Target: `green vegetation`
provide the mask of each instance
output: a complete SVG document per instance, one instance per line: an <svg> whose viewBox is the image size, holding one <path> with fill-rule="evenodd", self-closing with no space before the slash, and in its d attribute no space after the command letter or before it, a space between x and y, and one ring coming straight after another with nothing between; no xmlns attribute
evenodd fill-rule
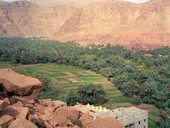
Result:
<svg viewBox="0 0 170 128"><path fill-rule="evenodd" d="M9 62L0 61L0 68L6 67L10 67L14 69L14 70L18 72L26 75L33 76L41 80L43 84L43 89L39 97L41 99L49 98L54 99L60 99L65 101L67 96L70 92L76 93L78 88L81 86L91 84L101 84L104 89L105 89L107 97L109 97L108 102L104 104L106 105L109 103L112 104L116 104L118 103L122 105L120 106L124 106L125 103L130 103L130 99L122 95L124 94L115 87L104 77L94 72L76 67L74 66L65 66L67 65L49 63L45 64L40 64L20 65L21 64L14 65ZM95 78L96 79L93 79L89 80L89 76L91 76ZM81 79L84 78L86 79Z"/></svg>
<svg viewBox="0 0 170 128"><path fill-rule="evenodd" d="M10 61L13 63L27 64L48 63L48 62L68 65L77 66L85 69L94 71L100 73L118 87L118 89L122 91L124 95L130 98L132 98L135 104L138 98L142 102L153 104L157 106L162 112L160 113L161 121L161 127L166 127L170 124L166 122L169 122L167 114L170 110L170 101L169 103L170 95L170 49L167 47L155 50L149 51L130 51L120 46L113 47L110 45L105 46L107 47L93 45L85 47L80 47L79 45L68 43L62 43L55 41L47 41L35 39L7 38L0 38L0 60L5 61ZM91 81L99 82L99 79L88 74L90 77L86 76L86 77L80 76L85 73L82 73L76 80L71 78L69 80L64 77L60 77L56 78L60 83L64 83L64 86L74 91L82 83L73 83L74 90L72 86L68 87L70 81L70 86L73 81L84 81L93 82ZM27 73L34 75L42 73L43 75L43 70L37 71L37 69L28 69ZM53 77L55 73L58 74L57 72L50 71L50 67L47 75ZM63 76L68 73L63 72ZM122 100L126 101L126 98L122 98ZM78 71L71 71L75 73Z"/></svg>
<svg viewBox="0 0 170 128"><path fill-rule="evenodd" d="M68 95L67 100L66 100L69 105L75 105L77 101L78 102L84 104L102 104L106 102L107 101L106 94L102 86L100 85L86 84L88 85L85 85L79 86L78 91L75 93L72 92Z"/></svg>
<svg viewBox="0 0 170 128"><path fill-rule="evenodd" d="M60 95L59 94L60 90L56 88L58 87L56 82L55 82L46 76L44 75L40 75L36 77L42 82L43 86L43 88L40 94L39 95L39 99L48 99L49 98L53 100L59 99Z"/></svg>

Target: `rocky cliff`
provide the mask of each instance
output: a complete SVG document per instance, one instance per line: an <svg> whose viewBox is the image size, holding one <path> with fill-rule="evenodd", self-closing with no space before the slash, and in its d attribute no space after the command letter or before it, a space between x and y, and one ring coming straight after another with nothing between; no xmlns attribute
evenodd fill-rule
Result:
<svg viewBox="0 0 170 128"><path fill-rule="evenodd" d="M27 1L14 2L10 3L0 2L0 36L43 36L52 39L62 40L67 41L76 41L84 45L91 43L105 44L108 43L117 44L121 44L127 47L141 48L150 49L170 45L170 1L166 0L152 0L149 2L141 4L136 4L128 2L113 0L89 0L85 1L81 0L65 0L61 1L57 0L48 0L50 1L42 0L33 0L29 2Z"/></svg>
<svg viewBox="0 0 170 128"><path fill-rule="evenodd" d="M134 4L127 2L96 2L88 5L82 8L73 15L61 28L60 32L64 35L63 39L72 40L83 42L103 42L103 44L110 42L121 44L131 47L136 47L140 45L142 47L158 47L162 46L169 45L170 41L168 36L169 36L170 29L169 25L170 25L169 15L170 11L170 2L163 0L157 0L142 4Z"/></svg>
<svg viewBox="0 0 170 128"><path fill-rule="evenodd" d="M26 1L16 1L18 2L6 3L0 3L0 35L3 36L50 36L57 31L58 31L61 26L70 16L74 11L75 10L73 7L67 6L58 5L54 5L51 7L42 7L34 3L33 3Z"/></svg>

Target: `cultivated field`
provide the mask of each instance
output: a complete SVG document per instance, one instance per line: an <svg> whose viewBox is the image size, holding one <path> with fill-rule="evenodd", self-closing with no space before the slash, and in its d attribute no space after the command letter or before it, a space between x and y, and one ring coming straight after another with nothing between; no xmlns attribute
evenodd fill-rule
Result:
<svg viewBox="0 0 170 128"><path fill-rule="evenodd" d="M76 91L78 87L86 83L88 83L101 84L104 88L106 91L109 101L102 106L104 106L108 108L127 107L132 106L132 105L129 98L122 95L124 94L120 91L110 82L103 76L94 72L76 67L72 66L70 66L55 64L47 63L49 64L43 64L23 65L12 65L8 62L0 62L0 68L11 68L18 72L23 74L32 76L36 77L38 75L43 75L47 76L55 81L56 81L58 87L59 86L62 90L62 94L60 95L64 95L66 96L69 92L70 91ZM150 119L149 124L149 128L156 128L155 125L155 121L158 121L159 119L157 115L157 110L153 108L148 109L148 106L146 109L147 109L150 111L149 115Z"/></svg>

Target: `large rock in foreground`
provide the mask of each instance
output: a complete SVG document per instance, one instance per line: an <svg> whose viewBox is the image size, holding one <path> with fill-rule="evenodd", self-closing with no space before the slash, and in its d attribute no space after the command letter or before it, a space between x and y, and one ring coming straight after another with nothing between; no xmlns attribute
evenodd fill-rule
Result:
<svg viewBox="0 0 170 128"><path fill-rule="evenodd" d="M0 109L0 128L40 128L38 127L45 128L123 128L123 127L120 122L113 117L111 118L104 118L94 119L92 115L91 116L89 112L85 113L84 113L72 107L66 106L68 105L64 102L60 101L53 101L49 99L41 100L36 99L34 100L25 100L25 98L20 97L13 100L6 98L5 99L1 101L0 108L1 106L5 106L7 107L2 107L2 109Z"/></svg>
<svg viewBox="0 0 170 128"><path fill-rule="evenodd" d="M3 97L16 95L15 96L29 97L27 98L33 99L37 97L42 87L41 83L38 79L22 75L17 73L11 69L0 69L0 96Z"/></svg>
<svg viewBox="0 0 170 128"><path fill-rule="evenodd" d="M14 121L12 123L9 127L10 128L38 128L36 125L29 121L25 119L19 118Z"/></svg>

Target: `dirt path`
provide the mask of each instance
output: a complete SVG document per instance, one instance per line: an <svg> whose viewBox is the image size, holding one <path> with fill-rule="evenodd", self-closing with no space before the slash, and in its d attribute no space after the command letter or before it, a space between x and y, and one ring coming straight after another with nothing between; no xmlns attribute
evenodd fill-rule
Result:
<svg viewBox="0 0 170 128"><path fill-rule="evenodd" d="M68 78L69 81L74 83L75 82L80 82L75 79L76 78L69 77Z"/></svg>
<svg viewBox="0 0 170 128"><path fill-rule="evenodd" d="M62 72L64 73L68 76L66 77L75 77L77 76L69 72Z"/></svg>
<svg viewBox="0 0 170 128"><path fill-rule="evenodd" d="M140 109L147 110L149 112L156 111L157 109L154 105L146 104L142 103L144 104L141 104L137 106L136 107Z"/></svg>

